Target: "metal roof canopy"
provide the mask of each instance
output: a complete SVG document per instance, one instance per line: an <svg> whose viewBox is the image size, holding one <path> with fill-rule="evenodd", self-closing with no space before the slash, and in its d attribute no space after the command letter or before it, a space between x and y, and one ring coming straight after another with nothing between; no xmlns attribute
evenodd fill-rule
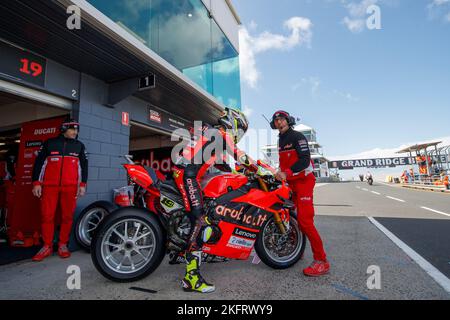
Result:
<svg viewBox="0 0 450 320"><path fill-rule="evenodd" d="M435 147L439 144L443 142L441 141L439 142L434 142L430 143L418 144L408 147L397 152L396 152L397 154L406 153L416 152L427 149L429 147Z"/></svg>
<svg viewBox="0 0 450 320"><path fill-rule="evenodd" d="M0 5L0 37L38 54L76 70L93 76L110 84L147 75L151 73L156 75L156 88L138 92L136 96L148 102L167 110L188 120L201 120L212 123L216 122L225 106L150 49L87 2L78 0L47 0L43 1L27 0L1 0ZM74 4L81 8L82 25L80 30L69 30L66 25L69 16L66 12L67 7Z"/></svg>

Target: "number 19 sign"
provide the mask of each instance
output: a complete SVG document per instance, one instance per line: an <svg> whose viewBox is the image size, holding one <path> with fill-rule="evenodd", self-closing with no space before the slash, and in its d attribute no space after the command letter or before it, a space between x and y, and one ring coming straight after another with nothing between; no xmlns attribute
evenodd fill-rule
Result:
<svg viewBox="0 0 450 320"><path fill-rule="evenodd" d="M0 72L11 77L40 86L45 86L46 64L47 60L43 58L27 51L16 48L8 44L0 42Z"/></svg>

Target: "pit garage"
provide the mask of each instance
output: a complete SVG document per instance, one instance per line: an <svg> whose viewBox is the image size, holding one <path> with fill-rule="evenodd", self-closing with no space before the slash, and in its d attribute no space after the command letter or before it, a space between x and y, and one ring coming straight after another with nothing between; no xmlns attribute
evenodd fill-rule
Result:
<svg viewBox="0 0 450 320"><path fill-rule="evenodd" d="M166 132L155 129L149 126L135 121L131 121L130 132L130 141L129 154L132 155L135 162L154 169L158 174L158 176L163 176L167 178L171 175L171 169L173 164L171 160L171 152L177 141L171 141L171 135Z"/></svg>
<svg viewBox="0 0 450 320"><path fill-rule="evenodd" d="M15 260L17 256L24 256L31 255L38 249L34 246L39 244L39 202L31 193L32 183L31 171L38 151L42 143L47 139L58 135L61 122L71 113L72 101L55 96L7 81L0 80L0 244L2 248L0 256L0 264L4 264Z"/></svg>

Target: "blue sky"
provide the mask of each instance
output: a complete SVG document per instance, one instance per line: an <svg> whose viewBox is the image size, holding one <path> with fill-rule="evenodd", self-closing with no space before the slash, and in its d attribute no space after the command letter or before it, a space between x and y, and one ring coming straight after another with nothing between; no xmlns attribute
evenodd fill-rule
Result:
<svg viewBox="0 0 450 320"><path fill-rule="evenodd" d="M277 109L284 109L302 118L302 122L315 128L327 156L344 156L378 148L385 149L394 148L403 144L450 136L450 0L277 0L232 0L243 23L241 34L241 59L242 87L242 104L250 113L251 127L256 128L267 128L267 124L260 114L269 116ZM355 25L369 16L360 10L375 2L381 9L382 30L352 30L343 22L346 18Z"/></svg>

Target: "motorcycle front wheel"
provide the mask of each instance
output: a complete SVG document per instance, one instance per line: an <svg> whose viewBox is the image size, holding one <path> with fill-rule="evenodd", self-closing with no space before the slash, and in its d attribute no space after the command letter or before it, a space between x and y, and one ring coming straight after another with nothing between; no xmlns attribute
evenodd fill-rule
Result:
<svg viewBox="0 0 450 320"><path fill-rule="evenodd" d="M118 210L104 219L100 225L92 240L91 249L91 258L96 268L102 275L111 280L117 282L131 282L139 280L151 274L161 263L165 255L165 243L166 238L165 233L159 221L155 215L143 209L131 207L127 207Z"/></svg>
<svg viewBox="0 0 450 320"><path fill-rule="evenodd" d="M297 220L293 217L290 221L290 226L285 235L281 234L277 225L276 225L273 217L266 222L258 236L255 246L256 254L257 252L259 258L268 266L275 269L286 269L296 264L302 256L304 252L306 243L306 239L304 235L300 230Z"/></svg>

